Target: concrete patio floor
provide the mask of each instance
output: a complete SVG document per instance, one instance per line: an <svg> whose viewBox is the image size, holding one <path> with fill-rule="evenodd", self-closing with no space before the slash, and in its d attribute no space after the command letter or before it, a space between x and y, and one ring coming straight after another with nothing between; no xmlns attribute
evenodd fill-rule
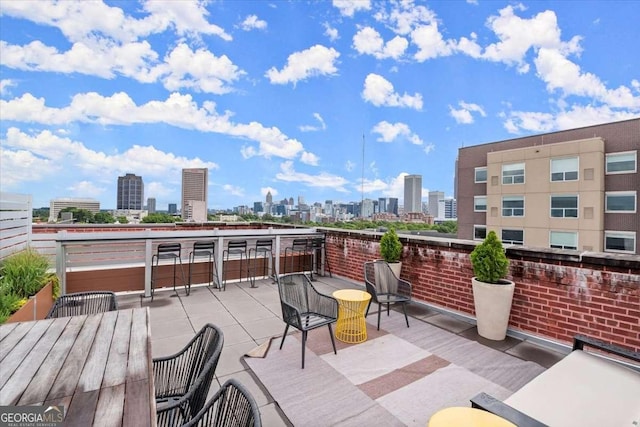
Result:
<svg viewBox="0 0 640 427"><path fill-rule="evenodd" d="M269 393L243 361L243 355L273 336L281 336L284 330L277 287L270 279L256 280L257 288L251 288L248 281L228 283L224 291L206 286L192 286L190 295L186 297L184 287L178 287L177 296L172 290L156 291L154 300L140 298L140 294L119 294L118 298L119 308L150 307L152 350L154 357L173 354L182 348L205 323L212 323L221 328L225 339L222 353L209 394L212 395L228 378L235 378L248 388L254 397L260 409L263 425L271 427L291 425ZM546 369L565 356L562 353L510 337L497 343L480 337L474 325L447 314L441 313L415 302L408 306L408 313L412 318L410 322L423 321L464 337L525 360L534 361ZM330 295L334 290L347 288L364 289L363 284L336 277L314 276L314 285L319 291ZM375 306L372 306L367 321L376 324ZM279 340L273 342L271 352L279 346ZM382 318L381 327L385 324Z"/></svg>

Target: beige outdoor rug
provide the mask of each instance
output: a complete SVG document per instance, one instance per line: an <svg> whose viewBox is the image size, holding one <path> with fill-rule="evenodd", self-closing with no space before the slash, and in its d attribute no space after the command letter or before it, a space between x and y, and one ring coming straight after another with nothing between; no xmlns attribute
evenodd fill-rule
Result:
<svg viewBox="0 0 640 427"><path fill-rule="evenodd" d="M384 330L377 331L374 325L368 324L368 339L365 343L349 345L336 341L338 355L333 353L327 327L309 332L307 343L305 369L301 370L301 333L294 333L286 338L283 349L279 351L280 337L255 352L265 356L249 357L245 360L290 420L296 426L426 426L431 415L440 409L452 406L470 406L469 399L483 391L503 400L545 369L533 362L526 362L415 319L410 319L410 328L406 328L402 314L393 312L383 322Z"/></svg>

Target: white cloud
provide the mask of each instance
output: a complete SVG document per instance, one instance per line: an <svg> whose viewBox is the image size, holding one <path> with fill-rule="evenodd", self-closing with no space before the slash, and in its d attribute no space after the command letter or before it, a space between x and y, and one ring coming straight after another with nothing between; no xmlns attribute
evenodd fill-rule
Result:
<svg viewBox="0 0 640 427"><path fill-rule="evenodd" d="M321 45L315 45L310 48L303 51L293 53L288 58L287 63L283 69L279 71L274 67L268 70L265 76L268 77L271 83L278 84L296 83L301 80L305 80L310 77L322 75L334 75L337 73L336 62L340 54L335 49L326 47Z"/></svg>
<svg viewBox="0 0 640 427"><path fill-rule="evenodd" d="M431 153L435 148L435 145L432 143L428 143L430 144L426 144L423 150L427 155Z"/></svg>
<svg viewBox="0 0 640 427"><path fill-rule="evenodd" d="M455 52L456 45L455 41L449 40L444 40L441 33L439 31L437 22L434 21L429 24L421 25L414 29L411 33L411 40L418 48L418 50L413 57L419 62L443 56L448 56Z"/></svg>
<svg viewBox="0 0 640 427"><path fill-rule="evenodd" d="M417 110L421 109L423 105L422 96L418 93L413 95L405 94L401 95L395 92L392 83L388 81L383 77L379 75L371 73L366 77L362 94L364 100L376 106L403 107L412 108Z"/></svg>
<svg viewBox="0 0 640 427"><path fill-rule="evenodd" d="M317 166L319 161L319 157L316 155L312 153L304 151L301 155L300 160L302 163L314 166Z"/></svg>
<svg viewBox="0 0 640 427"><path fill-rule="evenodd" d="M51 26L57 28L72 42L85 40L97 37L106 37L123 42L127 42L172 29L180 36L205 34L218 36L228 41L233 39L220 27L207 21L208 12L206 8L206 2L197 0L183 0L179 2L168 0L158 0L143 2L143 10L148 14L140 19L126 16L123 10L117 7L111 7L100 1L67 0L67 1L40 0L33 2L11 1L3 3L3 14L32 21L38 24Z"/></svg>
<svg viewBox="0 0 640 427"><path fill-rule="evenodd" d="M422 24L429 24L436 21L436 14L425 6L415 6L412 1L387 3L392 6L391 11L387 13L385 10L379 10L374 16L377 21L382 22L393 28L394 32L401 35L408 35L417 27Z"/></svg>
<svg viewBox="0 0 640 427"><path fill-rule="evenodd" d="M314 113L313 116L318 122L320 124L317 126L307 125L303 125L298 128L303 132L310 132L315 131L326 130L326 124L324 120L320 114L318 113Z"/></svg>
<svg viewBox="0 0 640 427"><path fill-rule="evenodd" d="M547 132L584 127L593 125L637 118L638 114L627 111L620 111L612 109L607 106L596 107L592 106L573 105L569 108L555 113L530 112L520 111L513 111L503 115L505 120L503 124L506 130L513 134L517 134L524 130L528 132Z"/></svg>
<svg viewBox="0 0 640 427"><path fill-rule="evenodd" d="M48 125L68 124L72 122L99 123L105 125L129 125L143 123L163 123L180 128L228 135L258 142L259 148L242 149L246 157L257 155L268 157L275 156L289 159L296 157L304 148L299 141L288 137L275 127L266 127L257 122L237 123L230 121L230 112L220 116L215 110L215 103L206 100L200 108L190 95L172 94L164 101L150 101L139 106L125 93L117 93L110 97L104 97L94 92L74 95L69 106L58 108L46 106L44 98L36 98L29 93L9 101L0 100L0 108L4 120L39 123Z"/></svg>
<svg viewBox="0 0 640 427"><path fill-rule="evenodd" d="M353 171L356 165L354 162L348 160L345 164L345 169L349 172Z"/></svg>
<svg viewBox="0 0 640 427"><path fill-rule="evenodd" d="M323 25L325 29L324 35L326 35L330 40L330 41L334 42L340 38L338 30L330 25L328 22L323 23Z"/></svg>
<svg viewBox="0 0 640 427"><path fill-rule="evenodd" d="M13 87L17 86L17 84L14 80L10 79L1 79L0 82L0 96L7 96L11 94L10 88Z"/></svg>
<svg viewBox="0 0 640 427"><path fill-rule="evenodd" d="M373 27L360 28L353 38L353 47L358 53L371 55L379 59L391 58L398 59L402 57L408 46L408 42L404 37L397 36L385 44L380 34Z"/></svg>
<svg viewBox="0 0 640 427"><path fill-rule="evenodd" d="M218 169L218 164L203 161L198 158L188 158L161 151L151 146L134 145L124 152L112 154L89 149L81 142L58 136L47 130L32 134L26 133L15 127L7 129L6 137L2 139L2 161L1 176L3 185L10 185L21 182L38 181L54 178L60 171L72 170L76 178L81 181L88 177L95 179L103 178L111 182L118 176L133 170L146 177L167 179L172 176L178 183L182 168L199 168Z"/></svg>
<svg viewBox="0 0 640 427"><path fill-rule="evenodd" d="M342 16L352 17L356 11L363 10L371 10L371 4L370 0L333 0L333 6L339 9Z"/></svg>
<svg viewBox="0 0 640 427"><path fill-rule="evenodd" d="M76 182L66 188L67 192L68 190L72 196L77 197L86 197L97 198L108 190L106 187L85 180Z"/></svg>
<svg viewBox="0 0 640 427"><path fill-rule="evenodd" d="M175 192L174 188L167 186L164 182L158 181L153 181L149 182L145 181L144 186L145 198L150 198L148 197L159 199L161 198L166 199L171 199Z"/></svg>
<svg viewBox="0 0 640 427"><path fill-rule="evenodd" d="M412 132L407 124L399 122L393 124L386 121L382 121L373 126L372 132L381 135L376 141L387 142L394 142L401 136L413 144L422 146L423 142L418 135Z"/></svg>
<svg viewBox="0 0 640 427"><path fill-rule="evenodd" d="M256 15L248 15L245 19L240 25L240 28L245 31L250 31L255 29L259 30L263 30L267 28L267 22L258 18Z"/></svg>
<svg viewBox="0 0 640 427"><path fill-rule="evenodd" d="M231 91L230 84L246 73L238 68L226 55L218 57L203 48L193 52L186 44L180 44L169 53L165 59L166 68L162 66L164 86L171 91L179 90L184 88L208 93L223 94Z"/></svg>
<svg viewBox="0 0 640 427"><path fill-rule="evenodd" d="M244 194L244 189L238 186L233 185L229 184L225 184L224 186L223 184L223 190L228 194L239 197L244 197L245 193Z"/></svg>
<svg viewBox="0 0 640 427"><path fill-rule="evenodd" d="M281 171L275 175L277 180L288 182L296 182L310 187L329 188L336 191L347 192L344 185L348 185L348 181L341 177L323 172L319 174L313 175L297 172L294 169L292 161L286 161L281 164Z"/></svg>
<svg viewBox="0 0 640 427"><path fill-rule="evenodd" d="M486 113L482 107L476 104L460 101L459 103L460 109L456 109L449 104L450 115L455 119L457 123L462 124L470 124L474 122L474 119L472 113L479 113L482 117L486 117Z"/></svg>
<svg viewBox="0 0 640 427"><path fill-rule="evenodd" d="M364 192L365 193L381 194L386 197L395 197L401 199L404 193L404 177L408 174L405 172L401 172L398 176L385 180L378 179L372 180L365 179L363 183L358 182L358 184L354 185L354 189L361 190L361 185Z"/></svg>

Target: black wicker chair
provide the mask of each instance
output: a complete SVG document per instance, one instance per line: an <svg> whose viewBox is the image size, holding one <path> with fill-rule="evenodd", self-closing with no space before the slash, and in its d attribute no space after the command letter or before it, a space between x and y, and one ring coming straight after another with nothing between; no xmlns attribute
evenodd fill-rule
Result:
<svg viewBox="0 0 640 427"><path fill-rule="evenodd" d="M222 331L217 327L211 324L206 324L182 350L174 355L153 359L154 381L157 412L157 426L179 426L192 419L202 408L205 404L211 382L213 378L223 346L224 338Z"/></svg>
<svg viewBox="0 0 640 427"><path fill-rule="evenodd" d="M334 351L337 355L331 323L337 322L338 304L336 299L318 292L304 273L294 273L278 276L278 285L283 319L286 324L285 330L281 341L280 348L281 350L290 325L302 332L302 369L304 369L307 331L327 325L328 327Z"/></svg>
<svg viewBox="0 0 640 427"><path fill-rule="evenodd" d="M118 307L115 293L106 291L93 291L91 292L83 292L67 294L60 296L55 302L46 317L47 319L51 318L66 317L79 315L94 314L118 310Z"/></svg>
<svg viewBox="0 0 640 427"><path fill-rule="evenodd" d="M408 317L406 311L406 304L411 301L411 293L412 287L409 282L395 276L386 261L377 261L364 263L364 271L365 283L367 291L372 297L367 308L365 316L367 316L372 302L378 303L378 315L377 328L379 331L380 325L380 318L383 304L386 304L388 316L390 304L401 304L404 314L407 327L409 327Z"/></svg>
<svg viewBox="0 0 640 427"><path fill-rule="evenodd" d="M234 379L229 379L222 386L193 419L183 426L186 427L261 427L261 419L258 407L252 395L247 391L245 387Z"/></svg>

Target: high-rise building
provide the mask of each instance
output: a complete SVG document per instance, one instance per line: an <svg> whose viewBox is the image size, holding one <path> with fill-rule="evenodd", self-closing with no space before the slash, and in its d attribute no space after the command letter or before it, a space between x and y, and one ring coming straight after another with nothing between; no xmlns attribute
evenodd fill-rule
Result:
<svg viewBox="0 0 640 427"><path fill-rule="evenodd" d="M444 192L438 191L430 191L428 194L428 206L429 214L435 218L433 219L442 219L445 217L444 206Z"/></svg>
<svg viewBox="0 0 640 427"><path fill-rule="evenodd" d="M387 212L387 199L385 198L379 198L378 201L378 209L379 213L383 213Z"/></svg>
<svg viewBox="0 0 640 427"><path fill-rule="evenodd" d="M168 206L168 213L172 215L177 213L177 204L175 203L169 203Z"/></svg>
<svg viewBox="0 0 640 427"><path fill-rule="evenodd" d="M398 215L398 198L388 198L387 211L388 213L392 213L396 215Z"/></svg>
<svg viewBox="0 0 640 427"><path fill-rule="evenodd" d="M274 202L273 201L272 195L270 191L269 190L266 196L266 203L270 205Z"/></svg>
<svg viewBox="0 0 640 427"><path fill-rule="evenodd" d="M125 176L119 176L117 184L117 210L143 210L144 187L142 177L128 172Z"/></svg>
<svg viewBox="0 0 640 427"><path fill-rule="evenodd" d="M444 218L447 219L456 219L457 217L457 202L455 198L454 198L448 197L450 198L445 198L444 203Z"/></svg>
<svg viewBox="0 0 640 427"><path fill-rule="evenodd" d="M422 175L406 175L404 178L404 213L421 212L422 186Z"/></svg>
<svg viewBox="0 0 640 427"><path fill-rule="evenodd" d="M148 198L147 201L147 208L148 214L151 214L156 212L156 199L154 198Z"/></svg>
<svg viewBox="0 0 640 427"><path fill-rule="evenodd" d="M190 168L182 170L182 219L186 221L207 222L208 192L208 168Z"/></svg>
<svg viewBox="0 0 640 427"><path fill-rule="evenodd" d="M87 210L94 214L98 213L100 210L100 202L97 200L89 198L59 198L50 200L50 211L49 222L56 222L60 211L66 208L74 208Z"/></svg>
<svg viewBox="0 0 640 427"><path fill-rule="evenodd" d="M640 218L637 200L640 187L640 169L638 165L638 153L640 146L640 118L513 139L459 149L458 164L458 237L465 239L483 239L489 231L495 231L504 243L582 251L609 252L639 255L638 236L640 232Z"/></svg>

